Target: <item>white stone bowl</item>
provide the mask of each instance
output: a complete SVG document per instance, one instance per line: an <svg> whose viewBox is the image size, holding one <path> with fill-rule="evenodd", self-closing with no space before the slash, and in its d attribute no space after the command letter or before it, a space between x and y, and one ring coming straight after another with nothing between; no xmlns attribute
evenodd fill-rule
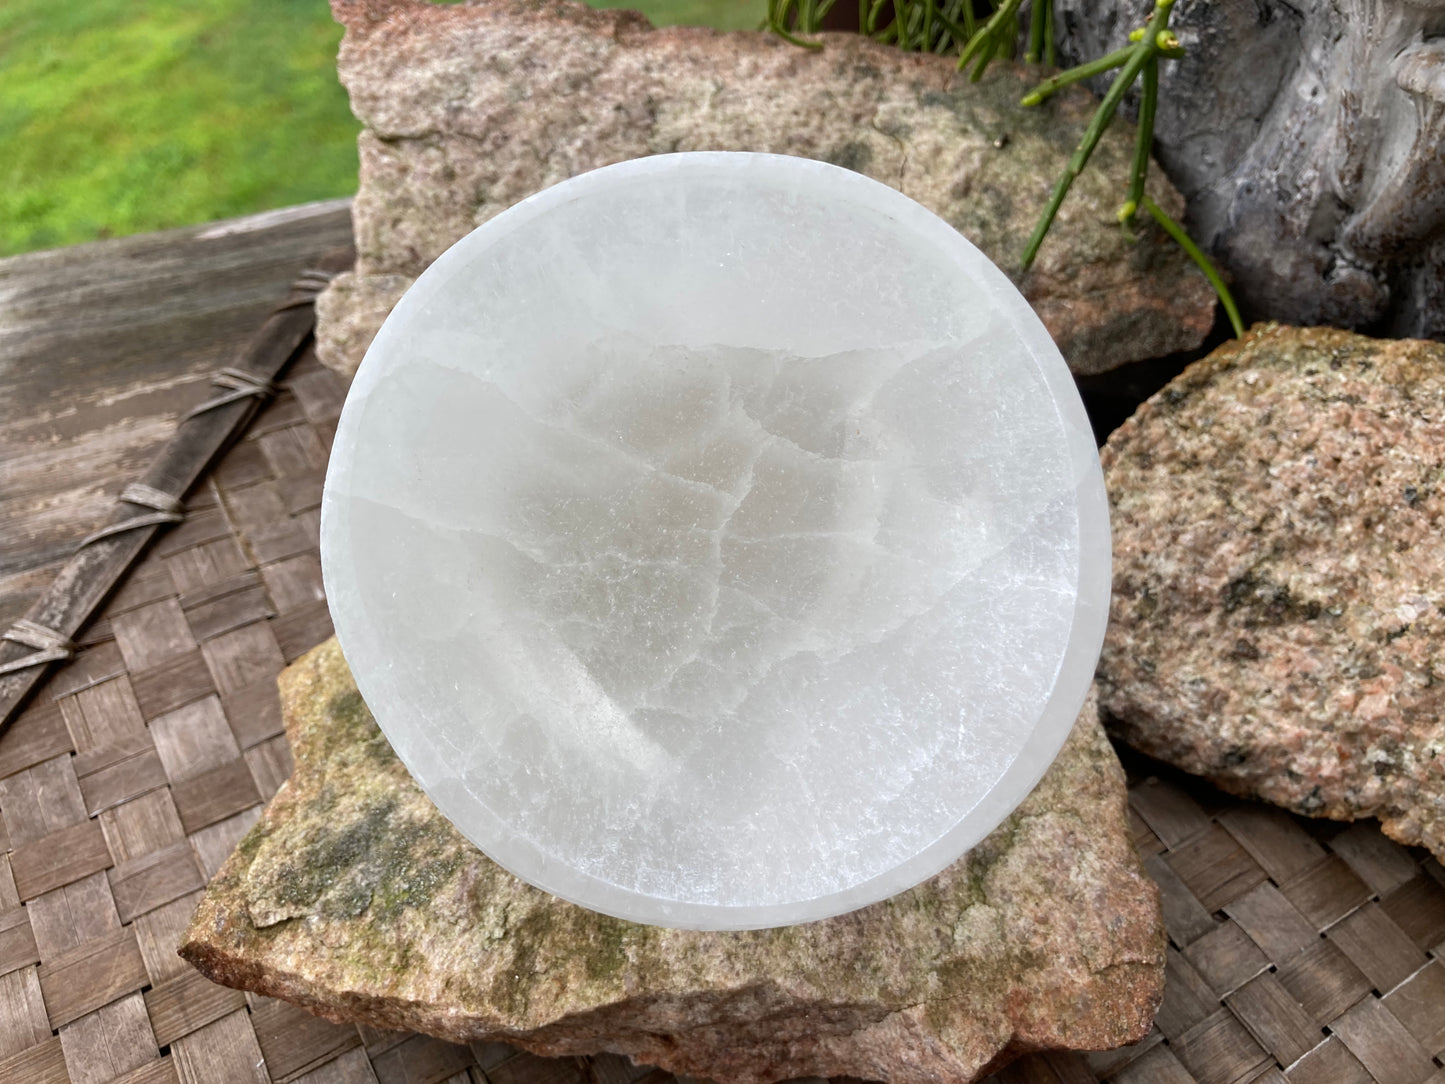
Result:
<svg viewBox="0 0 1445 1084"><path fill-rule="evenodd" d="M891 188L848 170L801 158L747 153L681 153L628 161L568 179L492 218L443 254L400 300L367 353L342 413L326 483L321 529L325 585L341 644L365 698L394 749L439 808L491 858L532 885L597 911L644 923L709 930L769 927L825 918L897 894L946 867L997 826L1037 783L1068 735L1087 691L1104 631L1111 574L1107 506L1093 435L1067 368L1039 320L1005 276L947 223Z"/></svg>

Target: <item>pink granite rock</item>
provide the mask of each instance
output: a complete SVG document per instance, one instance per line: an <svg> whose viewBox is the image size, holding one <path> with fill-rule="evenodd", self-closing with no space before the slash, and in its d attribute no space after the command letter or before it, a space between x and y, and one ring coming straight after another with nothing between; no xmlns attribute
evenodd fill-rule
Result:
<svg viewBox="0 0 1445 1084"><path fill-rule="evenodd" d="M1135 1041L1148 1031L1162 993L1165 941L1156 888L1143 873L1128 836L1123 772L1099 725L1092 696L1055 763L1029 798L988 838L942 874L891 899L836 918L771 930L723 933L669 930L612 919L559 900L503 872L460 835L418 788L374 724L334 639L298 660L281 677L282 705L297 768L209 886L180 952L214 981L293 1001L330 1019L425 1032L455 1041L499 1039L550 1055L616 1052L681 1073L746 1084L811 1075L845 1075L910 1084L970 1083L1023 1052L1046 1049L1103 1049Z"/></svg>
<svg viewBox="0 0 1445 1084"><path fill-rule="evenodd" d="M360 188L353 208L359 257L355 272L339 278L318 301L318 354L346 375L354 371L382 319L415 276L461 236L524 197L578 173L622 160L674 150L745 150L800 155L844 165L898 188L948 220L1005 270L1014 270L1025 241L1095 104L1079 87L1034 110L1017 105L1039 71L1001 62L981 84L970 84L949 58L905 53L852 34L827 34L822 50L804 50L768 34L678 27L655 30L637 12L592 9L568 0L487 0L478 4L433 5L417 0L333 0L333 11L346 28L338 70L365 129L360 138ZM1119 125L1104 138L1089 169L1079 178L1032 272L1018 281L1076 372L1089 373L1199 345L1213 323L1214 294L1186 256L1151 225L1137 244L1127 241L1114 220L1132 154L1132 135ZM1156 171L1153 194L1172 213L1183 213L1179 196Z"/></svg>
<svg viewBox="0 0 1445 1084"><path fill-rule="evenodd" d="M1440 661L1445 625L1445 345L1418 341L1381 341L1339 331L1263 325L1187 369L1110 437L1103 455L1115 534L1115 576L1111 623L1099 669L1100 696L1117 734L1133 745L1240 795L1263 798L1303 814L1343 819L1377 816L1392 838L1445 855L1445 688Z"/></svg>

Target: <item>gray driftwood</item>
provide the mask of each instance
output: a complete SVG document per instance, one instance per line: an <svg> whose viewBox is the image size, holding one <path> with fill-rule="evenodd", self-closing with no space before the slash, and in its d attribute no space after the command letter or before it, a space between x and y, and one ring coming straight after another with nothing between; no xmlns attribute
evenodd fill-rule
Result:
<svg viewBox="0 0 1445 1084"><path fill-rule="evenodd" d="M1188 52L1183 60L1162 66L1155 150L1167 173L1189 202L1188 227L1234 278L1241 307L1254 316L1308 324L1323 323L1413 337L1445 338L1445 1L1431 0L1180 0L1172 22ZM1148 12L1137 0L1059 0L1063 57L1068 64L1094 58L1120 45Z"/></svg>

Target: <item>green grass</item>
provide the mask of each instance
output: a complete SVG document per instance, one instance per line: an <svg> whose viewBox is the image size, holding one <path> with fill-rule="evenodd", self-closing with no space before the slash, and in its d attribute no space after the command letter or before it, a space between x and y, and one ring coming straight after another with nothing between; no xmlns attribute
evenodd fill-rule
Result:
<svg viewBox="0 0 1445 1084"><path fill-rule="evenodd" d="M0 255L200 222L352 193L356 184L355 122L336 78L333 61L341 35L324 0L3 0L0 4ZM637 7L658 25L692 23L728 29L756 26L764 11L764 0L604 0L595 7Z"/></svg>

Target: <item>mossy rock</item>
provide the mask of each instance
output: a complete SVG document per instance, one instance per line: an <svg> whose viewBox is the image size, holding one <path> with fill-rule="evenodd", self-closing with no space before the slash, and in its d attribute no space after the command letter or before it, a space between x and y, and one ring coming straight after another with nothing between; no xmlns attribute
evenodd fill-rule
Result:
<svg viewBox="0 0 1445 1084"><path fill-rule="evenodd" d="M455 1042L501 1038L542 1054L620 1053L682 1073L750 1084L813 1074L908 1082L971 1081L1019 1052L1042 1049L1102 1049L1134 1041L1147 1033L1162 992L1165 940L1156 890L1144 874L1127 835L1124 775L1100 727L1092 696L1058 759L1030 797L985 841L943 873L896 897L833 919L771 930L718 933L664 929L621 921L569 904L520 881L486 858L432 805L391 751L360 697L335 639L305 655L281 676L282 705L297 768L209 886L180 953L215 981L287 999L331 1019L426 1032Z"/></svg>

